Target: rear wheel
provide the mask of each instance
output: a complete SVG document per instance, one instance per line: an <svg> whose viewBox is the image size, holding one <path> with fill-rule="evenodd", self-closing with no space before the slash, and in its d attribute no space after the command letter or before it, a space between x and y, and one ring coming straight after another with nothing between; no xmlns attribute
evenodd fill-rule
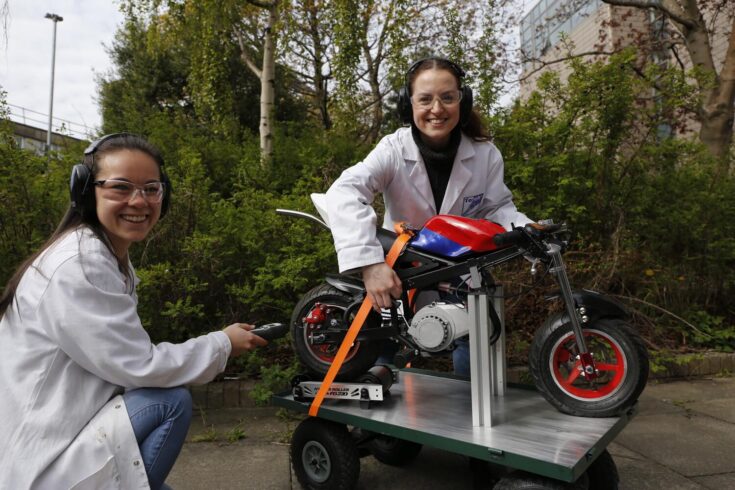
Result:
<svg viewBox="0 0 735 490"><path fill-rule="evenodd" d="M585 342L594 362L596 370L595 377L589 380L584 376L574 334L569 324L550 323L538 331L533 341L529 360L531 372L538 390L553 405L562 412L577 416L596 417L608 417L618 415L628 409L635 403L646 384L649 368L648 353L639 335L623 319L609 318L598 320L584 326Z"/></svg>
<svg viewBox="0 0 735 490"><path fill-rule="evenodd" d="M319 379L323 379L334 359L340 346L340 342L331 342L321 336L328 330L339 329L346 332L354 316L355 310L345 317L345 313L355 300L350 295L325 283L309 291L295 307L291 320L291 332L295 351L305 367ZM364 373L373 366L379 354L380 341L356 341L350 348L337 376L337 380L352 380ZM371 312L362 329L380 327L381 318L377 313ZM317 308L321 309L323 320L319 323L308 323L304 320Z"/></svg>

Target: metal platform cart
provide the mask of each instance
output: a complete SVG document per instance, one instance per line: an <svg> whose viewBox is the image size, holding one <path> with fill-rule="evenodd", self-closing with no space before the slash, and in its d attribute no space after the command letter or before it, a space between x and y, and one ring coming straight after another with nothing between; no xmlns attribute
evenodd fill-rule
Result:
<svg viewBox="0 0 735 490"><path fill-rule="evenodd" d="M559 412L534 390L508 386L506 379L504 331L493 345L489 344L488 294L481 292L471 296L468 306L472 325L470 329L471 381L444 374L410 369L401 370L382 402L357 403L347 400L325 400L316 417L310 417L301 422L293 434L291 451L296 474L304 488L347 489L355 487L359 474L360 456L369 451L380 461L392 465L406 465L418 455L423 444L497 464L512 470L495 485L496 489L557 489L562 488L617 489L617 472L614 462L605 448L622 430L633 415L634 409L619 417L603 418L574 417ZM308 414L310 401L300 401L293 391L273 397L274 405ZM502 288L497 288L493 305L503 321Z"/></svg>

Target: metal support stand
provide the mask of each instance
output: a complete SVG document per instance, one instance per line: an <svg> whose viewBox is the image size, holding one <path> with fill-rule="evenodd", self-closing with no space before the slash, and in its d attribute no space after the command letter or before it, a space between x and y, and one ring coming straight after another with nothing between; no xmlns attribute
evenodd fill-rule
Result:
<svg viewBox="0 0 735 490"><path fill-rule="evenodd" d="M500 336L494 345L490 345L489 297L486 291L482 291L468 295L468 306L470 321L470 334L469 338L472 414L472 424L476 427L493 427L493 396L504 396L506 391L506 371L503 291L501 286L496 286L493 296L493 304L500 319L501 327ZM474 281L476 271L470 271Z"/></svg>

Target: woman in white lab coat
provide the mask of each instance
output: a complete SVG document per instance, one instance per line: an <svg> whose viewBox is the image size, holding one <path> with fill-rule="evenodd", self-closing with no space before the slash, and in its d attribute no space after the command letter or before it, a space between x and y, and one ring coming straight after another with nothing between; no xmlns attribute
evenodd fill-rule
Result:
<svg viewBox="0 0 735 490"><path fill-rule="evenodd" d="M502 157L483 128L479 116L472 110L472 90L462 83L465 73L457 64L443 58L427 58L414 63L407 72L405 85L399 92L398 110L403 121L411 126L384 137L365 159L342 173L326 193L327 213L337 252L340 271L360 270L368 295L377 309L389 307L393 298L400 298L401 284L396 273L384 263L384 251L376 237L377 216L371 205L376 194L383 193L385 205L384 228L392 230L395 223L406 222L418 228L435 214L449 214L492 220L510 229L512 225L521 226L532 222L515 208L510 192L503 182L504 169ZM455 372L469 375L469 365L466 343L460 343L454 353Z"/></svg>
<svg viewBox="0 0 735 490"><path fill-rule="evenodd" d="M137 315L136 276L128 258L128 246L145 238L169 205L171 188L159 152L141 137L124 133L105 136L88 147L83 163L74 167L71 178L71 207L48 242L16 271L0 299L0 489L64 488L161 488L182 446L191 418L192 402L184 384L206 383L224 370L227 359L268 342L249 332L253 326L238 323L180 344L152 344Z"/></svg>

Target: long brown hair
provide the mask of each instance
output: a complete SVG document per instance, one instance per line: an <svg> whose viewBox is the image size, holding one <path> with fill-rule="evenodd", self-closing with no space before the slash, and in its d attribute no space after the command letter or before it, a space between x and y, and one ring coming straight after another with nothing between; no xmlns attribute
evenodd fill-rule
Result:
<svg viewBox="0 0 735 490"><path fill-rule="evenodd" d="M84 209L75 208L70 205L56 229L40 248L24 261L20 265L8 281L0 299L0 319L3 316L15 297L16 290L24 274L39 256L70 231L83 227L90 229L95 235L108 249L117 260L119 270L126 276L131 287L133 283L133 272L130 268L128 261L117 256L99 221L96 212L84 212ZM163 161L159 151L141 136L125 133L106 138L92 153L85 153L84 159L82 163L90 169L93 181L99 169L99 162L107 155L122 150L137 150L145 153L152 157L159 165L160 170ZM89 205L93 210L95 204L93 192L89 199Z"/></svg>
<svg viewBox="0 0 735 490"><path fill-rule="evenodd" d="M421 72L433 69L440 70L444 70L450 72L456 79L458 88L462 88L462 81L458 75L457 70L453 64L447 60L440 58L428 58L421 61L419 65L412 69L408 77L408 84L411 89L416 78ZM475 141L487 141L491 140L491 136L483 124L480 116L474 108L472 108L466 123L462 128L462 132Z"/></svg>

